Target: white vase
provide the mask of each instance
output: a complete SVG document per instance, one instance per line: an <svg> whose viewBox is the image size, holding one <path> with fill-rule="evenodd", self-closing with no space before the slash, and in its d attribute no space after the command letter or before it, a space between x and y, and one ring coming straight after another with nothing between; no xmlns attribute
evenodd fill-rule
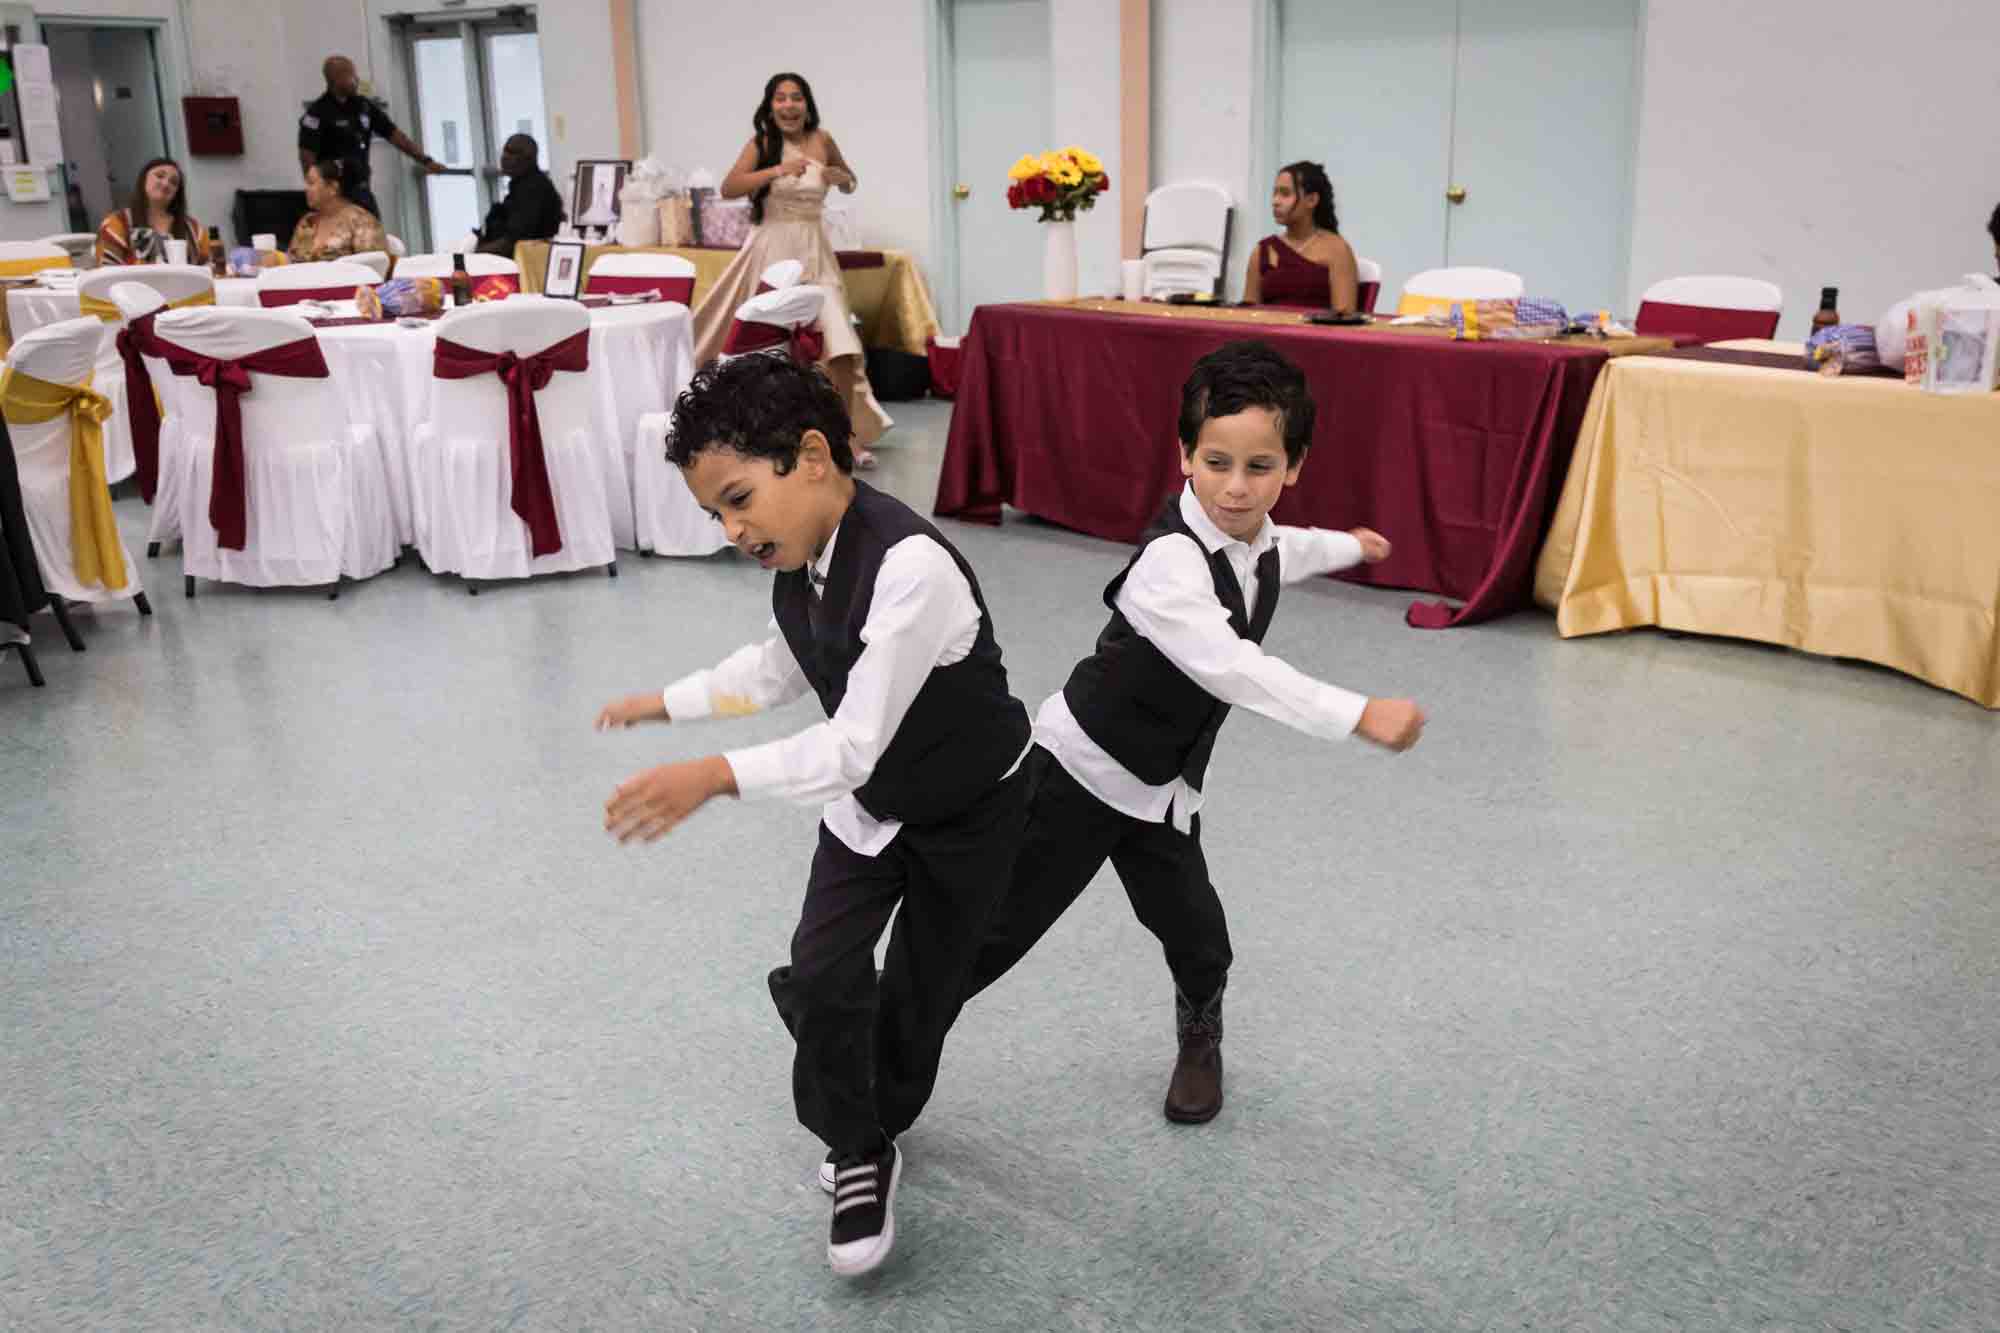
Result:
<svg viewBox="0 0 2000 1333"><path fill-rule="evenodd" d="M1044 278L1044 298L1053 301L1067 301L1076 299L1078 285L1075 225L1074 221L1052 221L1041 224L1045 230Z"/></svg>

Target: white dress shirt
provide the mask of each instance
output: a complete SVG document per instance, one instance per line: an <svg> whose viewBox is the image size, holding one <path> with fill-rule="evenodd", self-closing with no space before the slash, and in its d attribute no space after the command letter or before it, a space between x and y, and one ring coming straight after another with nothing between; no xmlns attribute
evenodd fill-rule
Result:
<svg viewBox="0 0 2000 1333"><path fill-rule="evenodd" d="M1360 541L1347 532L1278 526L1266 519L1255 538L1247 543L1228 536L1208 518L1189 485L1180 498L1180 514L1198 540L1174 533L1151 542L1133 565L1115 600L1126 620L1177 668L1217 699L1325 739L1341 739L1354 732L1368 697L1311 678L1237 634L1216 591L1208 555L1221 550L1242 586L1246 611L1254 618L1258 597L1255 569L1264 551L1277 547L1281 582L1291 583L1353 566L1362 560ZM1113 809L1150 823L1171 816L1175 827L1188 833L1203 796L1179 777L1163 785L1149 785L1133 775L1085 734L1059 690L1041 704L1033 735L1086 790Z"/></svg>
<svg viewBox="0 0 2000 1333"><path fill-rule="evenodd" d="M896 837L901 821L873 819L852 794L867 782L932 670L965 660L977 641L981 616L969 584L943 545L921 533L895 543L880 564L861 637L866 645L849 673L846 692L833 716L785 739L725 753L742 797L775 797L806 805L822 805L822 821L845 845L860 855L877 856ZM694 672L666 687L662 698L671 721L678 722L713 716L742 716L779 706L811 692L811 686L781 632L742 648L712 669ZM815 597L832 562L838 531L811 566Z"/></svg>

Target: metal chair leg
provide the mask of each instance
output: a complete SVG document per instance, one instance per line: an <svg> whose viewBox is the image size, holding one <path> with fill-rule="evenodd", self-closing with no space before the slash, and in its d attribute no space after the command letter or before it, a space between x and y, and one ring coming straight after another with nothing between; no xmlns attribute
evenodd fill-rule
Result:
<svg viewBox="0 0 2000 1333"><path fill-rule="evenodd" d="M51 594L49 606L71 649L77 652L85 651L86 646L68 615L65 603L61 597Z"/></svg>
<svg viewBox="0 0 2000 1333"><path fill-rule="evenodd" d="M149 559L156 558L159 556L161 549L161 543L157 541L153 541L148 543L146 554Z"/></svg>
<svg viewBox="0 0 2000 1333"><path fill-rule="evenodd" d="M193 599L196 595L196 577L190 574L184 577L184 594L186 598Z"/></svg>
<svg viewBox="0 0 2000 1333"><path fill-rule="evenodd" d="M618 576L618 569L615 561L606 566L607 577L615 580Z"/></svg>
<svg viewBox="0 0 2000 1333"><path fill-rule="evenodd" d="M149 600L143 590L134 594L135 607L140 615L144 617L150 617L153 613Z"/></svg>
<svg viewBox="0 0 2000 1333"><path fill-rule="evenodd" d="M40 670L37 658L30 643L23 641L0 646L0 652L10 647L18 651L32 687L45 687L46 682Z"/></svg>

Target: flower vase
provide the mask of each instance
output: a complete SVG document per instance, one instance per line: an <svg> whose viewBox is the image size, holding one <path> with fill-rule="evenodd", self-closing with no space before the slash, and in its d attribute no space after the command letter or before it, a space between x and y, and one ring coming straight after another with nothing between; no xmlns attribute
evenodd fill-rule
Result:
<svg viewBox="0 0 2000 1333"><path fill-rule="evenodd" d="M1076 299L1078 285L1075 222L1058 220L1043 223L1045 234L1044 272L1044 298L1053 301L1067 301Z"/></svg>

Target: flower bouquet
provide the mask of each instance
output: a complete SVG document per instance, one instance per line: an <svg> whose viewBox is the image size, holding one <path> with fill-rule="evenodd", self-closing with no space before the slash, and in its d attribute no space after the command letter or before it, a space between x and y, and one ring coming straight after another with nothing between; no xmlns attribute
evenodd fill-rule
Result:
<svg viewBox="0 0 2000 1333"><path fill-rule="evenodd" d="M1083 148L1073 146L1057 151L1021 157L1009 172L1008 205L1014 209L1040 208L1040 222L1073 222L1077 212L1092 209L1097 195L1108 189L1110 182L1100 159Z"/></svg>

